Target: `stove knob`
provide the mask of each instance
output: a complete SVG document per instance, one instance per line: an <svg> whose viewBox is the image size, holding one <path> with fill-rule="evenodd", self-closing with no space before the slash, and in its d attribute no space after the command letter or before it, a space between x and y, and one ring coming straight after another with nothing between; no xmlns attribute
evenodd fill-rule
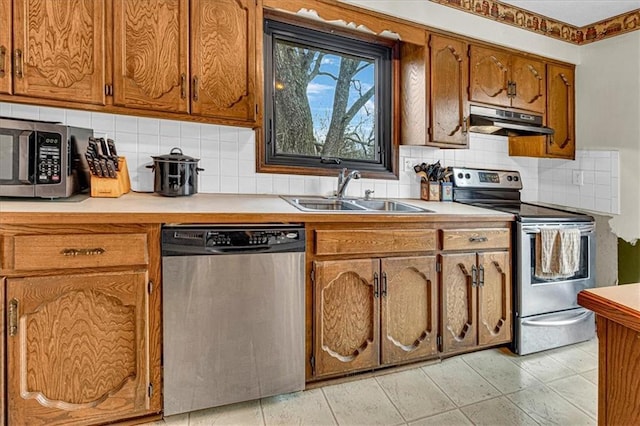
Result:
<svg viewBox="0 0 640 426"><path fill-rule="evenodd" d="M464 173L458 173L457 177L460 179L462 179L464 175L462 174Z"/></svg>
<svg viewBox="0 0 640 426"><path fill-rule="evenodd" d="M511 182L513 180L512 176L508 175L510 176L507 176L507 181Z"/></svg>
<svg viewBox="0 0 640 426"><path fill-rule="evenodd" d="M519 177L518 176L514 176L513 179L515 182L519 181Z"/></svg>
<svg viewBox="0 0 640 426"><path fill-rule="evenodd" d="M470 179L471 177L472 176L468 173L466 173L465 176L466 179Z"/></svg>

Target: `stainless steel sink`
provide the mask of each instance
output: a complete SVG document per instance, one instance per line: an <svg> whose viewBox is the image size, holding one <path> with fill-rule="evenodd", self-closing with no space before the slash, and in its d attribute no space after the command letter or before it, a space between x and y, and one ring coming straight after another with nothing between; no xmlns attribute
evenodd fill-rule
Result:
<svg viewBox="0 0 640 426"><path fill-rule="evenodd" d="M431 210L425 209L394 200L378 199L365 200L363 199L345 199L311 198L281 197L285 200L297 208L303 211L337 211L348 212L371 213L379 212L408 213L417 213L434 212Z"/></svg>
<svg viewBox="0 0 640 426"><path fill-rule="evenodd" d="M355 200L354 203L360 206L364 207L369 210L381 211L394 212L422 212L429 211L415 206L392 200Z"/></svg>
<svg viewBox="0 0 640 426"><path fill-rule="evenodd" d="M287 198L283 198L294 206L304 211L345 211L343 210L352 211L363 211L366 209L348 201L344 200L315 198L313 199Z"/></svg>

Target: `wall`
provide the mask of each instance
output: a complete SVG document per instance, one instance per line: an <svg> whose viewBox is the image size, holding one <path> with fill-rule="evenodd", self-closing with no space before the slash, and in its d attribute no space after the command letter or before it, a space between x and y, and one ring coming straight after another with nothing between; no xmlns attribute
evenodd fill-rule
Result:
<svg viewBox="0 0 640 426"><path fill-rule="evenodd" d="M525 51L575 64L580 64L580 52L578 46L504 24L499 24L494 21L425 0L341 0L341 1L402 18L411 21L496 44Z"/></svg>
<svg viewBox="0 0 640 426"><path fill-rule="evenodd" d="M69 125L92 128L96 136L110 137L115 140L119 155L127 157L133 191L153 192L153 173L147 166L152 164L154 155L168 154L173 147L180 147L184 154L200 159L199 166L205 169L200 175L199 192L206 193L285 194L308 195L330 195L337 185L336 177L305 176L278 174L259 174L255 172L255 138L253 130L240 128L81 111L5 103L0 103L0 115L43 120L58 121ZM503 137L472 134L469 150L445 150L423 147L400 147L400 166L404 165L405 159L409 159L412 165L440 161L443 166L462 166L520 170L525 188L522 195L525 200L536 200L538 195L538 159L508 156L507 139ZM419 180L411 167L400 172L399 180L362 179L351 182L347 192L351 196L363 196L365 189L374 189L374 197L419 198Z"/></svg>
<svg viewBox="0 0 640 426"><path fill-rule="evenodd" d="M611 227L618 236L629 242L633 242L640 237L640 196L638 172L640 160L640 77L640 32L637 31L581 47L581 64L578 70L576 82L577 128L577 140L581 147L592 149L612 149L619 150L620 166L620 214L611 220Z"/></svg>

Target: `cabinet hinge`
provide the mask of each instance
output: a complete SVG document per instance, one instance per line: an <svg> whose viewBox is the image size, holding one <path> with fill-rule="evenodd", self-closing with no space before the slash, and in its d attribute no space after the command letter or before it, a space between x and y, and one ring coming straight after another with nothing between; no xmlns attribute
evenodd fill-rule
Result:
<svg viewBox="0 0 640 426"><path fill-rule="evenodd" d="M315 357L312 355L310 358L310 362L312 373L312 375L315 375Z"/></svg>
<svg viewBox="0 0 640 426"><path fill-rule="evenodd" d="M150 399L153 395L153 385L151 382L148 386L148 396Z"/></svg>
<svg viewBox="0 0 640 426"><path fill-rule="evenodd" d="M8 308L8 328L9 328L8 332L9 336L13 337L13 336L17 335L18 331L18 302L16 299L12 299L9 303Z"/></svg>
<svg viewBox="0 0 640 426"><path fill-rule="evenodd" d="M311 271L310 276L312 284L315 284L315 269L312 268Z"/></svg>
<svg viewBox="0 0 640 426"><path fill-rule="evenodd" d="M442 351L442 336L440 335L438 335L436 340L439 352L440 351Z"/></svg>
<svg viewBox="0 0 640 426"><path fill-rule="evenodd" d="M148 294L151 294L153 291L154 285L153 281L149 281L148 284Z"/></svg>
<svg viewBox="0 0 640 426"><path fill-rule="evenodd" d="M440 273L442 270L442 266L441 262L438 261L436 264L436 272Z"/></svg>

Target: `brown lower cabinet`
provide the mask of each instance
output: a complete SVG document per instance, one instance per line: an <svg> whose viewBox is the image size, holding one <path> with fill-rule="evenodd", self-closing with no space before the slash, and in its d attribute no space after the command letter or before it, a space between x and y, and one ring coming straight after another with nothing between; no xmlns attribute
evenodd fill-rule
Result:
<svg viewBox="0 0 640 426"><path fill-rule="evenodd" d="M0 228L2 247L2 275L6 276L3 295L6 323L3 345L6 349L6 422L12 425L94 425L161 415L161 400L160 287L154 284L159 282L159 226L128 225L123 227L103 225L73 227L53 226L4 226Z"/></svg>
<svg viewBox="0 0 640 426"><path fill-rule="evenodd" d="M330 376L428 357L436 353L437 311L436 256L407 257L325 261L313 262L315 311L314 326L315 334L314 353L316 377Z"/></svg>
<svg viewBox="0 0 640 426"><path fill-rule="evenodd" d="M511 342L511 280L509 251L492 251L479 253L459 253L442 255L441 295L442 303L442 352L447 353L470 349L479 346Z"/></svg>

